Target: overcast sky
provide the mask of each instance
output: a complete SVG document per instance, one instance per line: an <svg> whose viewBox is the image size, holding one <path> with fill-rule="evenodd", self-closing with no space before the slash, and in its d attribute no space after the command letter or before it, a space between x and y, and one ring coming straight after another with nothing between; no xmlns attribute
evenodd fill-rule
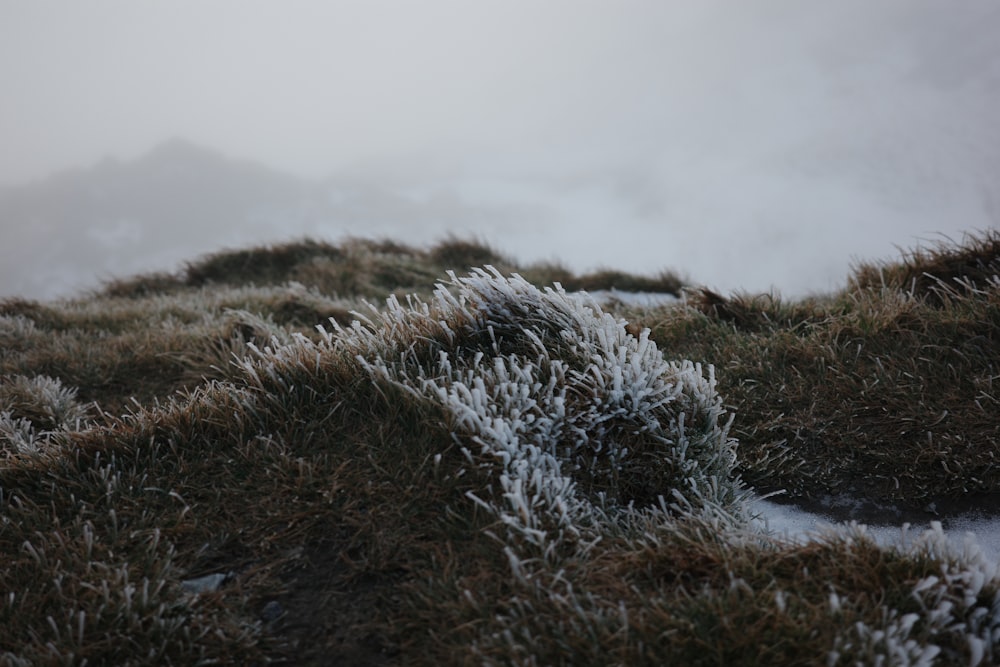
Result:
<svg viewBox="0 0 1000 667"><path fill-rule="evenodd" d="M898 246L1000 225L1000 2L996 0L602 0L363 0L115 1L57 2L0 0L0 184L25 184L67 167L86 166L108 155L131 159L169 137L181 137L303 176L396 189L414 201L441 196L490 213L470 218L468 230L527 261L555 257L580 270L606 266L642 271L673 268L720 289L777 287L788 294L833 288L843 282L850 260L893 256Z"/></svg>

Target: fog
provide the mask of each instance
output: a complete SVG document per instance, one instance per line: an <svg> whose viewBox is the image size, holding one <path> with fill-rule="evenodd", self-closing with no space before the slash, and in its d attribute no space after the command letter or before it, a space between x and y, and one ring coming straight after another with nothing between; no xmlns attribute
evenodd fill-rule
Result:
<svg viewBox="0 0 1000 667"><path fill-rule="evenodd" d="M994 0L841 0L825 3L794 0L607 0L483 1L282 0L47 3L0 0L0 295L55 296L122 272L163 269L220 246L290 238L307 233L335 240L346 234L386 236L430 244L448 233L477 236L524 262L557 259L578 271L607 266L645 273L671 269L717 289L777 290L795 296L839 287L855 261L895 257L898 249L999 226L1000 203L1000 5ZM212 225L181 224L175 237L149 231L162 221L108 208L78 223L96 226L85 242L63 232L66 204L57 225L39 202L67 182L67 168L112 179L107 158L124 174L172 136L282 173L288 188L326 188L325 205L281 213L256 199L252 225L245 208L216 205ZM190 201L180 213L201 216Z"/></svg>

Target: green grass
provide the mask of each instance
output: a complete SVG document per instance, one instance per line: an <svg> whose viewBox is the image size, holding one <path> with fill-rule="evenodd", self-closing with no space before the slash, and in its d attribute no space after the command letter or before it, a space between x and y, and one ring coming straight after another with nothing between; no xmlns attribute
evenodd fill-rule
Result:
<svg viewBox="0 0 1000 667"><path fill-rule="evenodd" d="M644 278L607 272L578 278L558 265L520 267L480 243L451 239L424 251L389 242L352 241L336 246L309 241L209 256L176 275L155 274L116 282L78 299L46 303L8 299L0 310L0 665L93 664L819 665L888 664L993 664L1000 656L1000 585L977 561L949 553L933 532L910 552L877 546L860 532L834 534L805 545L786 544L749 526L744 501L747 488L786 489L796 499L846 492L875 501L917 504L998 498L996 394L1000 285L992 273L1000 236L986 233L880 265L859 267L842 292L795 302L772 295L720 295L692 286L677 305L637 309L613 300L614 313L543 285L679 292L677 277ZM184 583L212 573L226 576L217 590L191 594ZM377 310L363 303L400 294ZM495 264L497 273L467 271Z"/></svg>

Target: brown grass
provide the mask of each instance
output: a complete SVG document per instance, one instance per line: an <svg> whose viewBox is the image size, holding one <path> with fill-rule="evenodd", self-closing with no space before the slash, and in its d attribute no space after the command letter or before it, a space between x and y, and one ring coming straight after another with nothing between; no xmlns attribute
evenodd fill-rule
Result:
<svg viewBox="0 0 1000 667"><path fill-rule="evenodd" d="M997 465L1000 424L992 417L998 397L994 383L1000 367L1000 290L979 269L997 262L998 234L969 238L967 245L936 250L935 266L975 267L971 275L953 274L950 282L967 288L944 290L937 281L929 291L911 291L909 279L894 287L870 284L870 268L862 267L850 286L839 294L787 304L775 295L725 297L705 290L693 292L685 308L671 309L647 323L660 346L681 356L715 362L722 392L739 415L734 427L740 441L744 477L761 488L787 488L794 496L811 497L842 493L922 507L931 502L1000 492L1000 469ZM884 275L907 275L915 265L917 252L898 265L883 265Z"/></svg>
<svg viewBox="0 0 1000 667"><path fill-rule="evenodd" d="M443 268L418 252L389 242L340 246L335 254L310 243L270 258L263 249L211 261L202 288L161 278L67 302L4 301L0 311L0 665L82 664L697 665L896 664L934 653L939 664L995 664L1000 657L1000 583L973 561L950 555L933 533L914 551L879 547L856 530L797 545L766 535L725 511L663 512L647 488L631 509L612 499L582 529L588 540L552 539L548 551L511 538L508 524L478 501L497 485L496 462L484 456L442 405L370 373L351 351L313 328L327 316L347 325L365 305L318 286L357 284L367 298L397 282L443 279ZM731 432L740 438L738 470L752 485L805 497L848 491L873 499L918 502L1000 492L995 414L1000 296L991 276L958 274L948 279L963 288L924 291L857 278L843 293L793 303L774 296L692 292L683 304L640 311L628 331L649 327L660 349L672 358L714 363L719 392L736 416ZM549 349L579 365L550 315L508 305L503 354L524 357L534 348L519 333L528 324ZM428 314L425 332L393 330L399 321L371 314L367 328L387 341L386 359L438 359L443 342L425 333L447 329ZM952 266L992 266L993 234L937 251ZM460 262L486 252L451 240L434 262ZM630 479L654 478L666 461L651 455L642 469L622 468ZM482 331L455 344L470 354L492 350ZM196 595L186 590L194 578L219 574L220 587ZM609 432L608 443L642 443L624 428ZM504 309L482 311L499 324ZM545 275L569 277L550 265Z"/></svg>
<svg viewBox="0 0 1000 667"><path fill-rule="evenodd" d="M848 290L861 291L884 287L903 290L933 302L942 303L950 299L952 295L965 295L987 285L1000 274L1000 235L995 230L966 234L960 243L946 238L929 247L903 252L901 260L890 263L861 263L855 270L849 284Z"/></svg>

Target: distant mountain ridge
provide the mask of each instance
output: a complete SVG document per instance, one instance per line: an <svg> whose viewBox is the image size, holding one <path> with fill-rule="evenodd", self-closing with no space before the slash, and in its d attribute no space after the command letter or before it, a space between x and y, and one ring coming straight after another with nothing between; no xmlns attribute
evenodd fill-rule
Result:
<svg viewBox="0 0 1000 667"><path fill-rule="evenodd" d="M48 298L68 295L96 286L102 278L138 272L170 269L183 260L226 246L238 245L273 234L285 239L289 233L307 234L321 221L329 221L326 188L250 161L233 159L215 151L181 139L171 139L132 161L107 158L88 168L65 170L30 185L0 188L0 297Z"/></svg>
<svg viewBox="0 0 1000 667"><path fill-rule="evenodd" d="M502 228L507 232L525 216L516 210L505 210L502 204L475 202L452 190L413 191L348 171L323 181L306 180L249 160L237 159L183 139L170 139L133 160L106 158L89 167L65 170L29 185L0 188L0 297L43 299L71 296L98 287L104 280L140 273L177 270L182 263L224 249L283 242L306 236L334 241L349 236L390 238L415 245L426 245L461 230Z"/></svg>

